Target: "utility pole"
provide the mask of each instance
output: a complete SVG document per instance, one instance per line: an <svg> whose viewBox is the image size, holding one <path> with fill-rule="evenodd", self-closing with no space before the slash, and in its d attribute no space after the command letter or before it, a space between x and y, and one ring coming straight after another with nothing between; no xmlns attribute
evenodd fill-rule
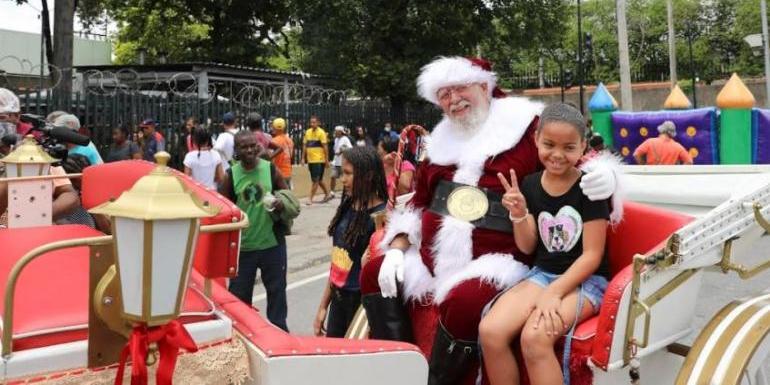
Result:
<svg viewBox="0 0 770 385"><path fill-rule="evenodd" d="M581 113L585 114L584 107L584 79L583 56L583 40L582 27L581 4L581 0L577 0L577 16L578 38L578 53L577 57L578 63L578 73L579 95L579 105Z"/></svg>
<svg viewBox="0 0 770 385"><path fill-rule="evenodd" d="M766 0L760 0L761 11L762 33L762 40L764 55L765 79L766 101L766 106L770 108L770 52L768 46L768 31L767 8Z"/></svg>
<svg viewBox="0 0 770 385"><path fill-rule="evenodd" d="M628 40L626 16L626 0L617 0L616 6L618 33L620 76L621 102L623 110L633 110L630 71L630 65L628 45Z"/></svg>
<svg viewBox="0 0 770 385"><path fill-rule="evenodd" d="M677 71L676 48L674 25L673 6L673 0L667 0L667 8L668 30L669 56L670 75L670 79L672 87L676 85L678 80L677 77Z"/></svg>
<svg viewBox="0 0 770 385"><path fill-rule="evenodd" d="M71 97L72 83L73 47L73 34L74 12L75 0L57 0L54 4L54 64L57 69L52 87L56 87L57 94L59 95L59 109L69 110Z"/></svg>

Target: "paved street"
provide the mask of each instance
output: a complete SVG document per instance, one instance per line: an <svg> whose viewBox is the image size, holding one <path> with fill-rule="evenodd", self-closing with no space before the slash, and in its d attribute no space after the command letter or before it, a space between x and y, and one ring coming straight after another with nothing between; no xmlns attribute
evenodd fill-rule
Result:
<svg viewBox="0 0 770 385"><path fill-rule="evenodd" d="M319 302L321 291L325 283L329 267L329 253L331 249L331 239L327 234L327 228L340 201L338 197L328 203L305 206L306 199L302 199L303 203L301 214L294 223L293 234L287 237L288 261L288 308L289 315L287 323L292 333L306 335L312 334L312 323ZM254 291L254 304L264 313L266 309L266 302L263 285L258 281Z"/></svg>
<svg viewBox="0 0 770 385"><path fill-rule="evenodd" d="M293 334L307 335L312 334L312 322L316 312L321 291L326 281L329 263L328 258L331 241L326 234L326 228L340 200L336 199L326 204L303 207L302 213L295 224L295 234L288 238L289 267L288 282L289 315L288 324ZM748 281L742 281L735 273L726 275L714 272L706 274L696 309L695 326L696 330L700 330L716 312L731 300L759 293L767 289L770 281L770 272L766 272ZM255 289L255 303L263 313L266 305L263 287L258 283ZM690 344L696 338L694 334L680 342ZM766 372L770 373L770 361L765 364Z"/></svg>

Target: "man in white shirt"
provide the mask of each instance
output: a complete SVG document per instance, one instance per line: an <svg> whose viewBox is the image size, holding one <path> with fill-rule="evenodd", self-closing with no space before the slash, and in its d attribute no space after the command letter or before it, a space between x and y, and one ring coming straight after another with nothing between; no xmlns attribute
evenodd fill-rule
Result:
<svg viewBox="0 0 770 385"><path fill-rule="evenodd" d="M335 127L334 132L335 137L333 146L334 154L332 165L330 185L331 196L334 197L334 192L336 188L336 180L341 177L342 167L342 159L341 154L345 149L353 147L349 139L345 134L345 127L340 125L339 125Z"/></svg>
<svg viewBox="0 0 770 385"><path fill-rule="evenodd" d="M238 130L236 126L236 121L235 114L231 112L226 112L223 117L223 132L219 134L213 149L221 154L223 162L224 171L227 171L230 167L230 163L233 159L234 151L234 137Z"/></svg>

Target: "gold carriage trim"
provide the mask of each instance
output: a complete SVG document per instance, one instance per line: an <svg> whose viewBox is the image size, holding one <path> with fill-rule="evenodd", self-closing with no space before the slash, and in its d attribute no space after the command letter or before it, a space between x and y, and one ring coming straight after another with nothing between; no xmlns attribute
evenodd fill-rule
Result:
<svg viewBox="0 0 770 385"><path fill-rule="evenodd" d="M196 353L188 353L180 352L172 381L176 384L195 385L224 384L242 385L250 380L248 351L239 337L231 340L213 344L203 347ZM27 379L20 379L11 381L23 384L28 382L37 385L113 385L117 371L117 366L102 370L79 369L66 373L54 373L46 375L36 375ZM158 364L147 367L149 383L154 383ZM131 370L129 364L124 374L124 385L131 382Z"/></svg>

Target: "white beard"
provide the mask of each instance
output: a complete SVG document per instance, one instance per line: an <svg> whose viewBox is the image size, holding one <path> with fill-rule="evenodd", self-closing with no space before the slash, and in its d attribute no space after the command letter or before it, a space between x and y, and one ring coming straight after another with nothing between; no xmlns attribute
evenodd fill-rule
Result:
<svg viewBox="0 0 770 385"><path fill-rule="evenodd" d="M489 115L489 103L481 103L477 106L472 106L470 112L463 118L454 118L448 115L447 118L458 127L461 128L464 134L471 136L476 133L487 119Z"/></svg>

